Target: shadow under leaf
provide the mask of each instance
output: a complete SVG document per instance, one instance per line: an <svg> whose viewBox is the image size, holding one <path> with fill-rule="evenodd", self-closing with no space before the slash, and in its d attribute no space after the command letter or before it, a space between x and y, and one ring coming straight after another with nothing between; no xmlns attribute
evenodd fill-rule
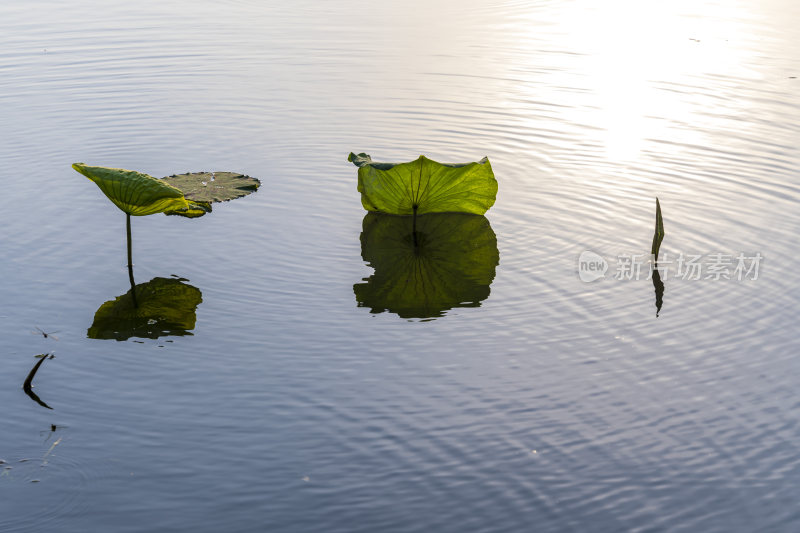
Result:
<svg viewBox="0 0 800 533"><path fill-rule="evenodd" d="M120 342L134 337L155 339L164 336L179 336L192 335L196 320L196 308L202 301L202 294L199 289L186 283L186 279L157 277L145 283L138 284L131 291L101 305L95 314L94 321L87 333L88 337L94 339L114 339ZM135 290L135 299L132 291Z"/></svg>
<svg viewBox="0 0 800 533"><path fill-rule="evenodd" d="M363 219L361 237L362 257L375 271L373 275L353 287L359 307L370 307L372 313L391 312L403 318L429 319L442 316L446 310L459 307L477 307L488 297L499 259L496 236L486 218L481 215L457 213L434 213L410 218L369 212Z"/></svg>

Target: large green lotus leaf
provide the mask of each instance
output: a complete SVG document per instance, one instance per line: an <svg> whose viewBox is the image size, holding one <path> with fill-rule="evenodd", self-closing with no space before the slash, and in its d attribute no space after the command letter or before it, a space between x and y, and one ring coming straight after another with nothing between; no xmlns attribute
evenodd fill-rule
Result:
<svg viewBox="0 0 800 533"><path fill-rule="evenodd" d="M188 201L180 190L160 180L146 174L130 170L104 167L88 166L83 163L76 163L71 166L77 171L96 183L101 190L116 206L129 215L142 216L163 212L167 214L184 216L192 218L201 216L210 211L210 205L195 201Z"/></svg>
<svg viewBox="0 0 800 533"><path fill-rule="evenodd" d="M361 237L362 257L375 271L373 275L353 287L359 307L370 307L373 313L388 311L405 318L427 319L442 316L445 311L458 307L476 307L489 296L499 258L496 237L487 219L483 216L457 213L429 214L416 217L416 233L413 217L399 217L369 212L364 218Z"/></svg>
<svg viewBox="0 0 800 533"><path fill-rule="evenodd" d="M227 201L248 195L257 190L261 184L258 179L235 172L197 172L168 176L162 180L183 192L184 196L190 200L206 202L210 203Z"/></svg>
<svg viewBox="0 0 800 533"><path fill-rule="evenodd" d="M135 286L135 302L131 291L101 305L95 314L94 321L87 333L88 337L94 339L114 339L121 341L134 337L155 339L162 336L178 336L191 335L196 323L196 308L202 301L202 293L197 287L184 283L184 279L156 277L149 281Z"/></svg>
<svg viewBox="0 0 800 533"><path fill-rule="evenodd" d="M487 157L477 162L462 164L442 164L422 156L412 162L396 164L372 162L370 155L351 153L347 158L358 167L358 190L361 194L362 206L368 210L400 215L416 214L451 212L469 213L483 215L495 202L498 185Z"/></svg>

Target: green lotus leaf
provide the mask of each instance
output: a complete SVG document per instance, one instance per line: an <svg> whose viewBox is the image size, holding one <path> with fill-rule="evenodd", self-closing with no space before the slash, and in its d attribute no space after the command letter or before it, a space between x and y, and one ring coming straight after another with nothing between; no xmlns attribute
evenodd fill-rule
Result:
<svg viewBox="0 0 800 533"><path fill-rule="evenodd" d="M197 172L168 176L161 180L180 190L189 201L200 201L210 203L227 201L248 195L257 190L261 184L258 179L235 172Z"/></svg>
<svg viewBox="0 0 800 533"><path fill-rule="evenodd" d="M135 286L135 301L131 291L101 305L96 312L93 322L87 333L88 337L94 339L114 339L121 341L134 337L155 339L162 336L177 336L192 335L196 320L196 308L202 301L202 294L199 289L186 283L186 279L156 277L149 281Z"/></svg>
<svg viewBox="0 0 800 533"><path fill-rule="evenodd" d="M197 201L188 201L180 190L160 180L146 174L129 170L104 167L87 166L83 163L76 163L71 166L77 171L93 181L110 200L125 213L134 216L144 216L162 212L167 214L184 216L192 218L201 216L210 211L210 205Z"/></svg>
<svg viewBox="0 0 800 533"><path fill-rule="evenodd" d="M462 164L442 164L422 156L412 162L396 164L372 162L371 157L365 153L357 154L351 153L347 158L358 167L358 190L361 194L362 205L367 210L399 215L451 212L469 213L482 215L495 203L498 185L487 157L477 162Z"/></svg>
<svg viewBox="0 0 800 533"><path fill-rule="evenodd" d="M653 257L654 264L652 268L652 280L655 291L657 312L656 315L658 317L663 304L663 297L665 288L660 276L660 273L657 267L658 257L661 244L665 235L662 216L659 199L656 197L656 217L654 235L651 249L651 253Z"/></svg>
<svg viewBox="0 0 800 533"><path fill-rule="evenodd" d="M362 257L375 271L373 275L353 287L359 307L370 307L373 314L388 311L404 318L428 319L441 316L449 309L460 307L478 307L489 295L499 257L496 236L485 216L457 213L431 214L415 217L399 217L369 212L364 218L361 236Z"/></svg>
<svg viewBox="0 0 800 533"><path fill-rule="evenodd" d="M661 243L665 235L659 199L657 197L656 202L656 214L655 229L651 249L651 253L653 256L655 261L657 262Z"/></svg>

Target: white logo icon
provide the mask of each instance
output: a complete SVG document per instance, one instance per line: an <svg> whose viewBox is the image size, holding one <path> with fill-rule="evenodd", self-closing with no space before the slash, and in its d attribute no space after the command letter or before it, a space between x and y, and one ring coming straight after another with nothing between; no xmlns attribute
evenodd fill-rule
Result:
<svg viewBox="0 0 800 533"><path fill-rule="evenodd" d="M578 260L578 275L582 282L592 282L605 277L605 274L608 269L608 264L604 258L592 251L586 250L581 253Z"/></svg>

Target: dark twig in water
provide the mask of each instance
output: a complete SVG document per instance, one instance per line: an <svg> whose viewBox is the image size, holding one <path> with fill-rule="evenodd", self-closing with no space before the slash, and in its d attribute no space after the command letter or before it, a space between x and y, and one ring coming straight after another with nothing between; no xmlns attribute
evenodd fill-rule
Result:
<svg viewBox="0 0 800 533"><path fill-rule="evenodd" d="M51 359L55 356L52 353L48 354L41 354L37 356L39 359L29 373L23 384L23 390L32 400L44 407L52 410L52 408L40 399L32 390L32 380L42 364L47 358Z"/></svg>

